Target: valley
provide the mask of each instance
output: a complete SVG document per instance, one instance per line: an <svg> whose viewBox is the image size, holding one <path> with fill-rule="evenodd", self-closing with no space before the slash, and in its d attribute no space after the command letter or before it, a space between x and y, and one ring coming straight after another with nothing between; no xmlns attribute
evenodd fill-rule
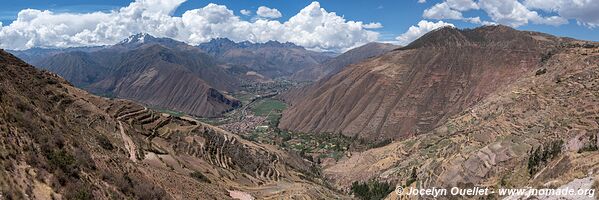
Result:
<svg viewBox="0 0 599 200"><path fill-rule="evenodd" d="M223 37L196 45L142 33L133 35L113 45L84 48L48 50L0 51L0 128L2 135L0 157L0 193L14 199L243 199L402 199L406 197L395 192L395 187L412 188L485 187L493 189L508 188L556 188L572 186L599 189L599 43L555 36L539 32L521 31L500 24L467 29L444 27L432 30L405 46L369 42L340 54L312 51L292 43L270 42L261 43L235 42ZM482 198L464 195L440 199L498 199L507 197L493 194ZM17 57L30 61L32 66Z"/></svg>
<svg viewBox="0 0 599 200"><path fill-rule="evenodd" d="M285 131L278 128L278 124L283 112L289 106L284 101L278 98L279 94L283 93L292 88L300 87L307 83L287 80L276 80L272 82L242 85L242 90L231 95L241 101L243 106L226 113L222 117L210 118L197 118L197 120L216 126L250 141L277 146L317 164L321 164L321 159L330 160L326 164L330 164L331 160L328 159L338 160L350 151L350 147L355 150L359 148L366 149L366 144L362 140L363 144L352 142L351 138L321 134L305 133ZM168 111L164 113L173 113Z"/></svg>
<svg viewBox="0 0 599 200"><path fill-rule="evenodd" d="M288 153L272 145L254 143L216 127L185 116L179 117L157 112L132 101L94 96L82 90L72 87L68 82L52 73L39 71L4 51L0 51L1 82L0 89L2 96L0 103L3 152L2 166L11 166L0 173L2 194L8 198L61 199L83 198L120 199L130 198L141 199L187 199L192 198L229 199L231 194L263 199L278 198L286 196L312 199L325 197L332 198L349 198L344 195L328 188L313 169L312 164L293 154ZM24 101L36 93L48 94ZM21 142L14 143L15 138Z"/></svg>

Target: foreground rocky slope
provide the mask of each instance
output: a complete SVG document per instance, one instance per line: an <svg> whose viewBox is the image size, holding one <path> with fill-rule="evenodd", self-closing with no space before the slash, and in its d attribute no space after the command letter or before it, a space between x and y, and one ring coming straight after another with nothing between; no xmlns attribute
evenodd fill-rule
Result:
<svg viewBox="0 0 599 200"><path fill-rule="evenodd" d="M430 32L407 46L361 63L349 66L345 70L319 82L307 90L303 90L303 94L291 100L292 106L284 113L279 128L300 132L337 133L373 140L381 140L397 138L405 138L427 132L443 124L449 117L469 108L499 89L538 69L560 44L569 40L540 33L519 31L503 26L487 26L479 28L463 30L447 27Z"/></svg>
<svg viewBox="0 0 599 200"><path fill-rule="evenodd" d="M274 198L295 198L312 199L345 197L322 186L310 164L294 155L284 152L273 146L252 143L214 127L194 120L157 113L137 104L123 100L115 100L94 96L74 87L54 74L37 70L4 51L0 51L0 143L2 150L0 154L0 189L4 198L13 199L129 199L230 199L234 196L239 197L267 199Z"/></svg>
<svg viewBox="0 0 599 200"><path fill-rule="evenodd" d="M599 154L597 150L599 131L599 43L568 42L556 48L551 55L544 59L539 70L526 72L517 80L482 99L478 104L461 112L431 131L382 147L355 154L331 167L326 169L324 173L340 188L347 188L355 181L364 181L372 179L421 188L462 186L487 186L495 188L523 188L527 186L535 188L553 188L570 185L577 183L580 188L597 188L599 179ZM388 198L394 199L398 197L392 192ZM569 199L578 199L582 197L569 197Z"/></svg>

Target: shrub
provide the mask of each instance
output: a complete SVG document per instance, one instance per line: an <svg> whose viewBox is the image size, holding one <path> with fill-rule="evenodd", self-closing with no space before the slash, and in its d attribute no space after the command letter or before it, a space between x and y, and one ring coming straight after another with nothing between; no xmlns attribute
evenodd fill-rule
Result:
<svg viewBox="0 0 599 200"><path fill-rule="evenodd" d="M48 78L46 82L48 83L46 84L53 85L58 84L58 81L52 78Z"/></svg>
<svg viewBox="0 0 599 200"><path fill-rule="evenodd" d="M102 179L114 185L126 196L133 197L137 198L126 198L129 199L162 199L166 196L166 192L162 188L154 186L151 181L148 181L135 176L134 174L130 174L126 172L122 174L118 172L117 173L109 171L102 171L101 174Z"/></svg>
<svg viewBox="0 0 599 200"><path fill-rule="evenodd" d="M59 149L61 150L55 150L50 153L47 153L46 157L48 160L49 164L52 169L59 169L65 172L73 172L76 167L75 163L76 161L74 157L63 149Z"/></svg>
<svg viewBox="0 0 599 200"><path fill-rule="evenodd" d="M578 153L580 153L588 151L595 151L599 150L598 146L597 145L597 135L595 134L591 134L589 137L588 141L586 143L582 148L578 150Z"/></svg>
<svg viewBox="0 0 599 200"><path fill-rule="evenodd" d="M408 186L415 182L417 179L417 168L415 167L413 167L411 172L410 177L406 182L406 186Z"/></svg>
<svg viewBox="0 0 599 200"><path fill-rule="evenodd" d="M138 199L151 200L156 200L165 199L166 193L163 189L150 184L146 182L138 182L134 187L133 191L135 195Z"/></svg>
<svg viewBox="0 0 599 200"><path fill-rule="evenodd" d="M364 183L356 182L352 182L351 190L352 194L353 194L360 199L365 200L376 200L383 199L390 193L395 189L389 183L385 182L380 182L373 180Z"/></svg>
<svg viewBox="0 0 599 200"><path fill-rule="evenodd" d="M198 171L193 171L195 172L190 173L190 176L197 180L201 182L211 183L211 181L202 173Z"/></svg>
<svg viewBox="0 0 599 200"><path fill-rule="evenodd" d="M538 147L533 151L531 149L530 155L528 161L528 169L531 176L537 173L545 164L558 156L561 152L563 144L563 140L556 140L545 144Z"/></svg>
<svg viewBox="0 0 599 200"><path fill-rule="evenodd" d="M84 183L78 182L76 183L70 184L66 187L65 192L65 199L76 200L84 200L93 199L92 191L90 190L88 185Z"/></svg>
<svg viewBox="0 0 599 200"><path fill-rule="evenodd" d="M373 144L369 145L369 148L377 148L382 147L388 145L392 143L392 140L390 139L386 139L381 141L380 141Z"/></svg>
<svg viewBox="0 0 599 200"><path fill-rule="evenodd" d="M114 148L114 147L108 138L104 135L97 135L96 138L97 143L104 149L107 150L113 150Z"/></svg>

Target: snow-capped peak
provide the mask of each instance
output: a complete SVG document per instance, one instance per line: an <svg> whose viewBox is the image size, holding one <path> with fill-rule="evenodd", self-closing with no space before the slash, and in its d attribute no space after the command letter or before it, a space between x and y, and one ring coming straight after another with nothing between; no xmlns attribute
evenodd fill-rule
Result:
<svg viewBox="0 0 599 200"><path fill-rule="evenodd" d="M139 34L132 35L130 36L126 39L120 42L119 44L127 44L138 43L140 44L146 42L146 40L153 38L154 37L146 33L137 33Z"/></svg>

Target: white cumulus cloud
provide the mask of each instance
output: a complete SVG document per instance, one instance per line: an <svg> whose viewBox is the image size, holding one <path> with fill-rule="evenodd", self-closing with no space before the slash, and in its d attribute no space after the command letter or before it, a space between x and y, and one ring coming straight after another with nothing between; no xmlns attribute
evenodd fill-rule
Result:
<svg viewBox="0 0 599 200"><path fill-rule="evenodd" d="M489 24L499 23L515 27L525 25L530 23L552 25L556 26L568 23L567 18L575 18L580 22L588 26L593 27L593 19L599 23L599 14L595 14L599 9L599 2L595 2L594 4L588 3L585 8L581 6L571 9L560 9L566 5L570 6L575 5L580 5L575 2L584 2L599 1L599 0L558 0L554 1L534 0L526 0L524 4L518 0L445 0L427 9L423 13L423 17L427 19L446 19L467 21L471 23L488 25ZM464 17L462 12L472 10L483 10L493 22L483 21L478 17ZM560 13L559 15L547 16L543 16L533 9L541 9ZM559 11L566 11L576 10L569 15L565 12L561 13ZM579 12L584 10L588 11L583 14ZM561 2L568 2L562 4Z"/></svg>
<svg viewBox="0 0 599 200"><path fill-rule="evenodd" d="M447 5L453 9L460 11L465 11L475 9L479 9L479 7L477 3L472 0L446 0Z"/></svg>
<svg viewBox="0 0 599 200"><path fill-rule="evenodd" d="M252 11L244 9L243 9L239 11L241 12L240 13L243 15L244 15L248 16L252 14Z"/></svg>
<svg viewBox="0 0 599 200"><path fill-rule="evenodd" d="M462 13L456 10L452 10L446 2L442 2L444 3L439 3L430 8L426 9L423 13L423 17L431 19L463 19Z"/></svg>
<svg viewBox="0 0 599 200"><path fill-rule="evenodd" d="M291 42L313 50L332 51L342 51L354 46L377 40L380 34L365 27L377 27L376 23L366 24L360 21L347 20L333 12L329 12L322 8L318 2L313 2L287 21L283 22L266 18L260 18L253 21L243 20L232 11L225 6L211 3L201 8L186 11L180 16L172 16L174 10L186 0L137 0L127 6L119 9L108 12L74 13L55 13L51 11L30 9L20 11L16 20L5 26L0 27L0 48L13 49L26 49L34 47L61 48L65 47L107 45L114 44L133 34L144 32L160 37L168 37L194 45L220 37L226 37L236 41L266 42L272 40L283 42Z"/></svg>
<svg viewBox="0 0 599 200"><path fill-rule="evenodd" d="M383 25L381 23L377 22L372 22L374 23L363 24L363 28L370 29L376 29L383 28Z"/></svg>
<svg viewBox="0 0 599 200"><path fill-rule="evenodd" d="M469 0L453 0L445 2L436 4L432 7L427 9L423 12L423 17L427 19L435 19L439 20L444 19L461 20L466 21L477 24L489 24L491 22L481 21L480 17L464 17L460 10L466 10L478 8L476 4L472 5L467 2L474 3Z"/></svg>
<svg viewBox="0 0 599 200"><path fill-rule="evenodd" d="M269 8L265 6L261 6L257 9L256 13L258 16L266 18L270 18L274 19L282 17L282 16L281 12L276 9L272 8Z"/></svg>
<svg viewBox="0 0 599 200"><path fill-rule="evenodd" d="M398 43L402 45L406 45L420 37L425 34L433 30L443 27L448 26L455 27L453 24L444 22L443 21L433 22L428 21L424 20L420 20L422 21L418 22L417 26L411 26L406 32L402 34L397 37Z"/></svg>
<svg viewBox="0 0 599 200"><path fill-rule="evenodd" d="M599 0L554 0L550 1L540 0L527 0L523 2L525 6L532 9L538 9L550 12L555 12L560 16L564 18L570 19L574 19L580 24L587 26L591 28L599 27Z"/></svg>
<svg viewBox="0 0 599 200"><path fill-rule="evenodd" d="M504 24L515 27L521 26L529 23L530 22L538 24L559 25L567 23L567 20L561 17L557 16L544 17L539 15L536 11L529 10L529 9L517 0L480 0L479 5L493 20L499 23Z"/></svg>

